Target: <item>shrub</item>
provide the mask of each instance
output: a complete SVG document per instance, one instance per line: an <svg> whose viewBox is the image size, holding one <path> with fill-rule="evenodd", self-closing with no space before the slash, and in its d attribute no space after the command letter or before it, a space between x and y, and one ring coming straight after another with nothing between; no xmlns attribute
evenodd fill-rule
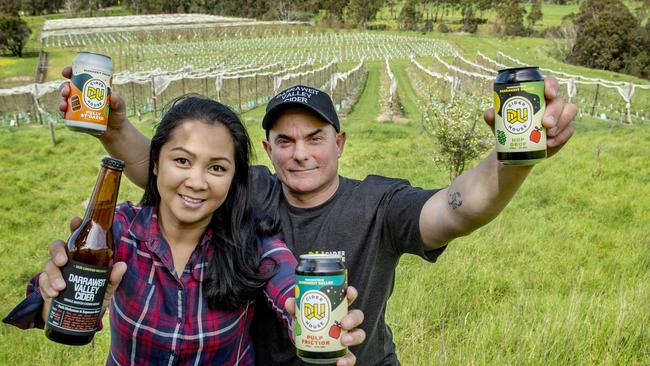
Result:
<svg viewBox="0 0 650 366"><path fill-rule="evenodd" d="M481 108L485 101L472 97L467 97L462 101L444 105L434 101L425 106L421 107L424 128L431 134L436 145L437 155L434 156L434 160L437 164L441 165L447 170L450 182L462 173L470 162L480 157L494 145L494 139L487 126L482 120L483 112Z"/></svg>
<svg viewBox="0 0 650 366"><path fill-rule="evenodd" d="M22 57L23 48L31 33L31 31L25 21L19 17L15 16L6 17L4 16L0 16L0 49L7 49L15 56Z"/></svg>

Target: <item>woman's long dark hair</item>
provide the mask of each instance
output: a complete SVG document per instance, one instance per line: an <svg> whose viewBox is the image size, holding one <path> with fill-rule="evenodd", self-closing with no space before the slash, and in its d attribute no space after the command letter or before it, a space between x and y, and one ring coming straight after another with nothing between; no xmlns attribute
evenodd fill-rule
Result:
<svg viewBox="0 0 650 366"><path fill-rule="evenodd" d="M260 256L258 241L258 236L274 234L276 226L268 217L260 218L255 216L251 208L249 193L249 162L252 153L250 139L244 126L235 113L226 106L215 101L195 96L184 96L175 100L168 111L164 115L151 141L149 163L148 182L140 204L154 206L160 202L160 195L157 188L157 178L153 171L154 165L158 160L162 146L169 140L175 129L185 121L192 120L215 125L223 125L229 131L234 143L235 173L225 201L214 213L209 225L213 233L209 245L213 248L204 280L204 292L210 309L233 310L246 304L263 285L270 275L262 276L258 271Z"/></svg>

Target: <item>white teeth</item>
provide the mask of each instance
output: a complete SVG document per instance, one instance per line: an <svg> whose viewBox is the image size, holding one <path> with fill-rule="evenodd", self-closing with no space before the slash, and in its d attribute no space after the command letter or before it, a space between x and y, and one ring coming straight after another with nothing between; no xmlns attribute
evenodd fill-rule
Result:
<svg viewBox="0 0 650 366"><path fill-rule="evenodd" d="M184 200L189 202L192 203L200 203L204 201L201 199L197 199L182 195L181 196Z"/></svg>

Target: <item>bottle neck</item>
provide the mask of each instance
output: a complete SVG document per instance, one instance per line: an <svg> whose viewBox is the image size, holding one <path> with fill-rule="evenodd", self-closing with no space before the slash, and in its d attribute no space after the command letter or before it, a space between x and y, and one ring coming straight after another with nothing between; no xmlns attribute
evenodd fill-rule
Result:
<svg viewBox="0 0 650 366"><path fill-rule="evenodd" d="M89 203L84 217L84 221L91 221L107 230L111 227L118 196L121 177L121 171L102 166L98 177Z"/></svg>

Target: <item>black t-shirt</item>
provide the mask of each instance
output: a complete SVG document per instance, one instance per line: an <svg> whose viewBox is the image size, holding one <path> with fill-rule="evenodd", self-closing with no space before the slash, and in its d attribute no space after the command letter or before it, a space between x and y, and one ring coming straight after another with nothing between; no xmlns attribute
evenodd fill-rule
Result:
<svg viewBox="0 0 650 366"><path fill-rule="evenodd" d="M414 188L405 180L370 175L361 181L340 177L340 183L336 194L322 205L307 209L292 207L284 198L280 181L265 166L251 167L251 190L255 206L280 219L283 239L297 258L302 254L315 253L334 253L343 255L348 272L348 283L358 290L359 296L352 307L364 311L364 321L361 327L366 333L367 337L364 343L351 349L357 358L357 365L394 365L398 364L391 332L384 319L386 304L394 286L395 270L401 255L407 253L418 255L433 263L446 247L428 252L424 252L419 229L419 217L423 204L437 191ZM260 303L256 308L252 329L257 365L302 365L284 327L273 312Z"/></svg>

